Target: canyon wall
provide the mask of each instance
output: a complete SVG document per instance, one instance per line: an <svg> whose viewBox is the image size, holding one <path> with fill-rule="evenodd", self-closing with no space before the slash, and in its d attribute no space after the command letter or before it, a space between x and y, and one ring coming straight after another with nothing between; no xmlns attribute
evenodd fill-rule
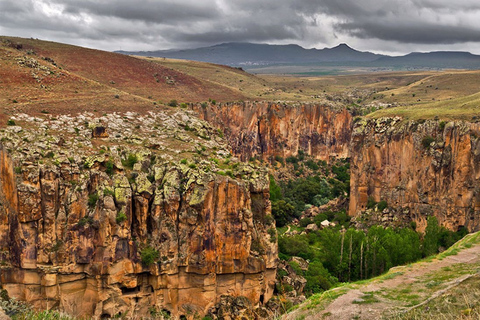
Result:
<svg viewBox="0 0 480 320"><path fill-rule="evenodd" d="M268 175L265 170L246 164L236 163L229 177L219 171L215 164L205 160L207 153L228 154L214 130L206 124L184 114L139 116L134 114L123 117L108 114L101 122L110 124L107 132L101 129L103 138L90 138L91 126L84 118L63 117L49 121L20 117L14 120L28 124L6 128L0 149L0 285L10 296L27 302L37 308L58 308L72 315L100 318L128 315L144 316L159 312L190 318L205 315L220 302L223 296L246 297L255 307L264 304L273 294L277 261L276 231L270 212ZM162 132L156 126L171 126ZM52 128L62 129L54 137ZM194 129L183 130L187 123ZM203 148L196 152L200 142Z"/></svg>
<svg viewBox="0 0 480 320"><path fill-rule="evenodd" d="M366 209L369 196L377 202L385 200L396 218L407 222L414 221L420 231L425 229L428 216L436 216L441 224L454 231L461 227L465 227L470 231L480 231L480 141L479 137L480 125L476 123L469 123L458 121L447 122L431 120L404 122L399 117L362 120L357 123L352 134L351 157L351 185L349 215L354 216Z"/></svg>
<svg viewBox="0 0 480 320"><path fill-rule="evenodd" d="M315 104L288 104L264 102L243 102L216 105L210 104L197 104L192 107L199 117L209 122L224 132L235 155L244 161L248 161L252 157L262 158L266 160L275 156L286 157L297 154L301 150L318 159L327 160L331 157L348 158L352 124L352 117L347 109Z"/></svg>
<svg viewBox="0 0 480 320"><path fill-rule="evenodd" d="M392 217L401 224L406 225L414 221L419 231L424 230L428 216L435 215L442 225L452 230L464 227L471 231L479 230L480 208L480 187L478 163L480 152L479 128L478 124L463 122L444 122L435 120L406 122L399 118L365 119L354 121L348 110L318 105L302 104L289 105L277 103L247 102L215 105L193 105L194 111L202 118L223 130L235 155L245 161L254 156L267 160L277 156L285 158L301 150L317 159L342 158L351 157L351 188L349 210L350 216L359 216L366 210L369 197L376 202L384 200L388 202L390 218L380 217L388 220ZM433 139L431 145L425 146L429 137Z"/></svg>

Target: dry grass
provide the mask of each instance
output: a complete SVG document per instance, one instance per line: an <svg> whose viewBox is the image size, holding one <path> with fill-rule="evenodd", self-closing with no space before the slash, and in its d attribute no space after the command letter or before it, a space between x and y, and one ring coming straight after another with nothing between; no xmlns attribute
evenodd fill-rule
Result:
<svg viewBox="0 0 480 320"><path fill-rule="evenodd" d="M420 307L412 309L407 312L396 312L391 315L386 317L387 319L398 320L403 319L407 320L428 319L442 319L446 320L455 319L480 319L480 278L478 275L468 279L439 297Z"/></svg>

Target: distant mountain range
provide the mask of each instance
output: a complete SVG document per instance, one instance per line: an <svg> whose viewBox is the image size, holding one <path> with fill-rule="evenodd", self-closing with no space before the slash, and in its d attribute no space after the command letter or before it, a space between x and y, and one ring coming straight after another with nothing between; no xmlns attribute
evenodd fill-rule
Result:
<svg viewBox="0 0 480 320"><path fill-rule="evenodd" d="M142 51L138 52L116 51L122 54L182 59L207 62L245 68L250 69L280 65L298 65L355 66L378 68L407 69L443 69L447 68L466 69L480 69L480 56L465 52L445 52L411 53L404 56L390 56L358 51L343 43L333 48L317 49L306 49L297 45L276 45L232 42L194 49L176 50Z"/></svg>

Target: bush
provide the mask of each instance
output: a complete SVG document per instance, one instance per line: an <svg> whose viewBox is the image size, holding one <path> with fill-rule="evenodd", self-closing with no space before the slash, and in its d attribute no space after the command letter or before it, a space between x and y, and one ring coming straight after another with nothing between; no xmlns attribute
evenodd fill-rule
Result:
<svg viewBox="0 0 480 320"><path fill-rule="evenodd" d="M10 119L7 121L7 125L11 126L15 126L16 124L14 120Z"/></svg>
<svg viewBox="0 0 480 320"><path fill-rule="evenodd" d="M97 193L93 193L88 196L88 206L91 208L95 207L99 198L98 194Z"/></svg>
<svg viewBox="0 0 480 320"><path fill-rule="evenodd" d="M275 156L275 161L276 161L282 164L283 166L284 162L284 158L278 155Z"/></svg>
<svg viewBox="0 0 480 320"><path fill-rule="evenodd" d="M388 207L387 201L384 200L380 201L377 205L377 207L379 211L383 211L384 209Z"/></svg>
<svg viewBox="0 0 480 320"><path fill-rule="evenodd" d="M104 196L114 196L114 194L115 194L113 190L109 188L105 188L103 191Z"/></svg>
<svg viewBox="0 0 480 320"><path fill-rule="evenodd" d="M308 225L313 223L312 219L308 218L302 218L299 222L299 226L303 228L307 227Z"/></svg>
<svg viewBox="0 0 480 320"><path fill-rule="evenodd" d="M443 131L446 125L446 121L441 121L439 124L439 128L442 132Z"/></svg>
<svg viewBox="0 0 480 320"><path fill-rule="evenodd" d="M423 148L425 148L426 149L430 147L431 143L435 141L436 140L432 137L430 136L426 136L422 139L422 143L421 141Z"/></svg>
<svg viewBox="0 0 480 320"><path fill-rule="evenodd" d="M377 203L376 202L372 196L370 196L369 198L368 196L367 203L367 208L369 209L373 209Z"/></svg>
<svg viewBox="0 0 480 320"><path fill-rule="evenodd" d="M116 221L118 225L119 224L127 220L127 217L125 213L121 212L119 212L116 217Z"/></svg>
<svg viewBox="0 0 480 320"><path fill-rule="evenodd" d="M268 235L269 233L270 238L270 242L275 243L276 241L276 229L274 228L269 228L267 231Z"/></svg>
<svg viewBox="0 0 480 320"><path fill-rule="evenodd" d="M311 159L310 159L306 161L305 164L307 167L314 171L317 171L319 168L318 164L316 163Z"/></svg>
<svg viewBox="0 0 480 320"><path fill-rule="evenodd" d="M178 105L178 104L177 100L173 99L168 103L168 106L175 107L179 106Z"/></svg>
<svg viewBox="0 0 480 320"><path fill-rule="evenodd" d="M122 160L122 165L127 168L132 169L133 169L133 166L138 162L138 158L137 155L133 154L129 154L125 160Z"/></svg>
<svg viewBox="0 0 480 320"><path fill-rule="evenodd" d="M159 252L153 248L149 246L143 248L140 253L141 261L145 266L149 266L159 259Z"/></svg>
<svg viewBox="0 0 480 320"><path fill-rule="evenodd" d="M105 164L106 170L105 172L109 175L111 176L114 172L114 163L112 159L109 159Z"/></svg>
<svg viewBox="0 0 480 320"><path fill-rule="evenodd" d="M294 156L290 156L286 158L286 162L288 163L292 163L293 164L298 162L298 159Z"/></svg>

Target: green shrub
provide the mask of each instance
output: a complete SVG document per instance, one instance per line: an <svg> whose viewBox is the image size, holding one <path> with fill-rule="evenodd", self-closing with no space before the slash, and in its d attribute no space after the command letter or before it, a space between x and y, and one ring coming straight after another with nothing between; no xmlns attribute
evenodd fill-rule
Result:
<svg viewBox="0 0 480 320"><path fill-rule="evenodd" d="M284 164L284 158L278 155L277 155L273 158L275 158L275 161L280 162L278 163Z"/></svg>
<svg viewBox="0 0 480 320"><path fill-rule="evenodd" d="M313 159L308 159L305 163L305 165L309 168L314 171L317 171L319 169L319 165L312 160Z"/></svg>
<svg viewBox="0 0 480 320"><path fill-rule="evenodd" d="M81 218L78 223L78 226L85 226L87 224L91 224L93 223L93 219L90 217L85 216Z"/></svg>
<svg viewBox="0 0 480 320"><path fill-rule="evenodd" d="M14 120L10 119L7 121L7 125L11 126L15 126L16 124Z"/></svg>
<svg viewBox="0 0 480 320"><path fill-rule="evenodd" d="M431 143L435 141L436 140L432 137L430 136L426 136L422 139L422 143L421 141L423 148L425 148L426 149L430 147Z"/></svg>
<svg viewBox="0 0 480 320"><path fill-rule="evenodd" d="M116 223L119 224L127 220L128 219L125 213L121 212L119 212L116 217Z"/></svg>
<svg viewBox="0 0 480 320"><path fill-rule="evenodd" d="M148 246L144 248L140 251L141 262L146 266L149 266L159 259L159 252L153 248L149 246Z"/></svg>
<svg viewBox="0 0 480 320"><path fill-rule="evenodd" d="M168 106L175 107L179 106L178 105L178 104L177 100L173 99L168 103Z"/></svg>
<svg viewBox="0 0 480 320"><path fill-rule="evenodd" d="M388 205L387 201L383 200L381 201L377 204L377 208L379 211L383 211L384 209L388 207Z"/></svg>
<svg viewBox="0 0 480 320"><path fill-rule="evenodd" d="M267 231L267 232L270 236L270 242L275 243L276 241L276 229L274 228L269 228Z"/></svg>
<svg viewBox="0 0 480 320"><path fill-rule="evenodd" d="M289 163L297 163L298 161L298 159L294 156L290 156L286 158L286 162Z"/></svg>
<svg viewBox="0 0 480 320"><path fill-rule="evenodd" d="M265 215L264 219L264 223L265 225L269 225L273 223L275 221L273 216L270 214L266 215Z"/></svg>
<svg viewBox="0 0 480 320"><path fill-rule="evenodd" d="M127 168L132 169L133 169L133 166L138 162L138 158L137 155L133 154L129 154L125 160L122 160L122 165Z"/></svg>
<svg viewBox="0 0 480 320"><path fill-rule="evenodd" d="M105 188L103 191L104 196L114 196L114 194L115 194L113 190L109 188Z"/></svg>
<svg viewBox="0 0 480 320"><path fill-rule="evenodd" d="M313 223L313 220L309 218L302 218L299 222L299 226L303 228L307 227L308 225Z"/></svg>
<svg viewBox="0 0 480 320"><path fill-rule="evenodd" d="M446 121L441 121L439 124L439 128L442 132L443 131L446 125Z"/></svg>
<svg viewBox="0 0 480 320"><path fill-rule="evenodd" d="M377 203L376 203L375 199L371 196L369 198L368 196L367 203L367 208L369 209L373 209Z"/></svg>
<svg viewBox="0 0 480 320"><path fill-rule="evenodd" d="M95 207L99 198L98 194L97 193L93 193L88 196L88 206L91 208Z"/></svg>
<svg viewBox="0 0 480 320"><path fill-rule="evenodd" d="M110 159L105 163L106 171L105 171L109 176L113 175L114 171L114 163L112 159Z"/></svg>

